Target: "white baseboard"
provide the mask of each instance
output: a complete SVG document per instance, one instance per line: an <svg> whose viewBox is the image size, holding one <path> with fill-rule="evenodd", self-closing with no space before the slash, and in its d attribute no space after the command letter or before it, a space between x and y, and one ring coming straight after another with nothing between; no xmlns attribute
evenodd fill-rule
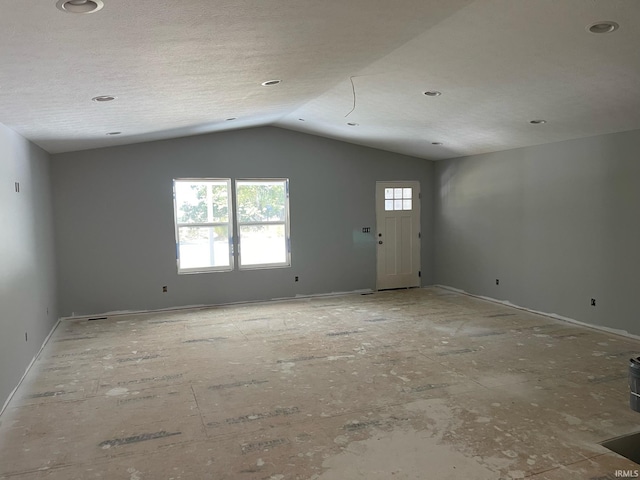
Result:
<svg viewBox="0 0 640 480"><path fill-rule="evenodd" d="M42 344L40 348L27 367L23 375L20 380L16 386L9 395L4 404L0 410L0 417L5 410L20 386L23 382L33 365L38 358L47 343L60 323L60 319L58 319L45 339Z"/></svg>
<svg viewBox="0 0 640 480"><path fill-rule="evenodd" d="M214 304L205 304L170 307L159 309L135 310L126 310L114 311L96 314L80 315L74 315L66 317L62 317L61 320L81 320L94 318L152 314L167 312L191 310L199 310L227 306L246 305L289 301L310 298L339 296L367 294L374 293L373 289L362 289L358 290L343 292L334 292L314 294L301 294L291 297L282 297L263 300L243 301Z"/></svg>
<svg viewBox="0 0 640 480"><path fill-rule="evenodd" d="M580 326L611 334L633 339L636 340L640 340L640 336L638 335L632 334L624 330L615 329L583 322L567 317L552 313L538 311L536 310L514 304L508 301L500 300L489 297L473 294L457 288L445 285L436 284L431 287L437 287L487 301L492 303L496 303L528 312L548 317Z"/></svg>

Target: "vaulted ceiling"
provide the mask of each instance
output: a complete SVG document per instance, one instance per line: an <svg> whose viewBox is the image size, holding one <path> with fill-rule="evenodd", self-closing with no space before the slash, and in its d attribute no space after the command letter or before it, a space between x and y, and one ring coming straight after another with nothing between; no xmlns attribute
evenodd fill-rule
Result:
<svg viewBox="0 0 640 480"><path fill-rule="evenodd" d="M70 151L263 125L272 125L435 160L640 128L640 3L636 0L397 0L103 0L104 8L91 14L68 13L56 8L56 0L0 0L0 121L51 153ZM611 33L592 33L587 26L604 21L615 21L620 27ZM94 102L96 96L114 96L114 101ZM269 80L280 80L279 85L263 86ZM439 91L441 96L426 96L426 91ZM533 125L529 121L541 119L547 123Z"/></svg>

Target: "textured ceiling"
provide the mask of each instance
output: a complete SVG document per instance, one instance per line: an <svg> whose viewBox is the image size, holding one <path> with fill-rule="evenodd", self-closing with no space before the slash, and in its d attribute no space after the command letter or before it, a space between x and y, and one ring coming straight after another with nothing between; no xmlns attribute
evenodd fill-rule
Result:
<svg viewBox="0 0 640 480"><path fill-rule="evenodd" d="M103 10L85 16L56 10L55 0L0 0L0 121L52 153L124 144L260 125L273 125L430 159L442 159L640 128L640 2L636 0L250 0L238 1L202 0L105 0ZM598 35L588 32L585 26L606 19L621 24L616 32ZM91 98L102 94L118 97L111 103L95 103ZM260 82L281 78L281 84L264 88ZM440 90L439 98L422 95L425 90ZM543 118L549 123L533 126L529 120ZM105 135L120 130L121 136Z"/></svg>

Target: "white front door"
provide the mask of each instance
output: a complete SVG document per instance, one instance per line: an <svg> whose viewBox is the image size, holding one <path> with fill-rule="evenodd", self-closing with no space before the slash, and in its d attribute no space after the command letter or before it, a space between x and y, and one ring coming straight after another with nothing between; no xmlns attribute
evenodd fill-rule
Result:
<svg viewBox="0 0 640 480"><path fill-rule="evenodd" d="M400 181L396 182L376 182L377 266L377 290L403 288L420 286L420 186L418 181Z"/></svg>

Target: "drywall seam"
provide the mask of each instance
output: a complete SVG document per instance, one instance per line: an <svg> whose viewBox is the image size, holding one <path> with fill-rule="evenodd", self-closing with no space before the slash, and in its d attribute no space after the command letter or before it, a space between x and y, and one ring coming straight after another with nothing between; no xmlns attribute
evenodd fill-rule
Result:
<svg viewBox="0 0 640 480"><path fill-rule="evenodd" d="M375 291L371 289L359 289L346 292L335 292L303 295L299 294L293 297L282 297L265 300L243 301L215 304L208 304L171 307L161 309L143 310L126 310L114 311L97 314L63 317L59 320L80 320L103 317L110 317L134 315L142 315L176 311L191 310L200 310L219 307L241 305L283 302L308 298L369 294Z"/></svg>
<svg viewBox="0 0 640 480"><path fill-rule="evenodd" d="M548 317L587 328L636 340L640 340L640 336L632 334L624 330L614 329L602 326L590 324L556 314L538 311L517 305L505 300L500 300L489 297L474 294L449 286L436 284L431 287L438 287L490 302L500 304L528 312Z"/></svg>
<svg viewBox="0 0 640 480"><path fill-rule="evenodd" d="M44 340L40 348L27 367L23 375L20 380L16 386L9 395L4 404L0 410L0 417L5 410L20 386L26 377L35 362L38 358L51 337L61 321L61 319L58 319L47 336Z"/></svg>

